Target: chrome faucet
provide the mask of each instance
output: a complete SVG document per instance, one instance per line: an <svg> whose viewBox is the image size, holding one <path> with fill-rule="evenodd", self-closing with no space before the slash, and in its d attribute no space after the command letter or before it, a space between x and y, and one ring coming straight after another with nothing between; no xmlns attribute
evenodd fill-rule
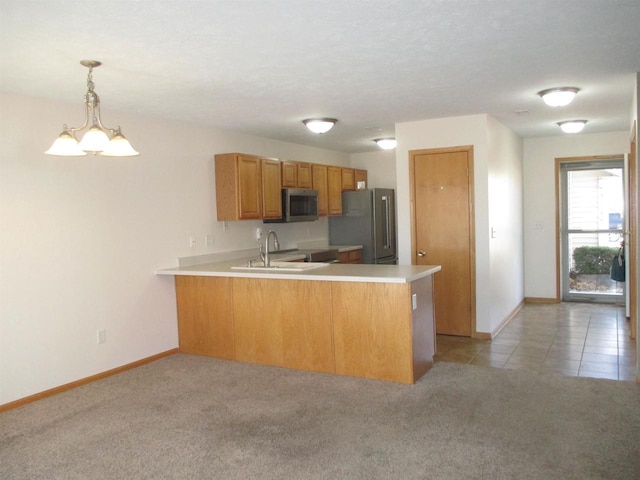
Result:
<svg viewBox="0 0 640 480"><path fill-rule="evenodd" d="M260 244L260 255L265 267L270 267L270 257L269 242L272 234L274 238L274 250L277 251L280 249L279 241L276 232L270 229L266 237L264 249L262 244Z"/></svg>

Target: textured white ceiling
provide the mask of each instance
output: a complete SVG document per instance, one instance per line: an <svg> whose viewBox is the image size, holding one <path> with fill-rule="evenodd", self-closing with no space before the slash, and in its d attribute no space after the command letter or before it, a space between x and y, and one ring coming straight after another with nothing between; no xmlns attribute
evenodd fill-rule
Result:
<svg viewBox="0 0 640 480"><path fill-rule="evenodd" d="M640 0L180 0L100 1L0 0L0 90L81 103L85 90L87 70L78 63L82 59L98 59L104 64L93 72L96 89L102 100L103 112L122 111L200 124L270 138L348 152L376 150L372 138L394 134L394 123L488 112L523 137L561 135L555 122L579 117L590 120L584 133L628 130L636 71L640 72ZM546 107L536 94L541 89L558 86L577 86L582 90L571 105L558 110ZM339 124L329 133L319 136L308 133L300 121L318 115L339 118Z"/></svg>

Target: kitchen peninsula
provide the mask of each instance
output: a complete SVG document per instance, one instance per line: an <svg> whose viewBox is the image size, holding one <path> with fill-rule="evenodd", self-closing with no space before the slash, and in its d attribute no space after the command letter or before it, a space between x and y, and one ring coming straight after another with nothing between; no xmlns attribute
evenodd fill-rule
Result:
<svg viewBox="0 0 640 480"><path fill-rule="evenodd" d="M233 260L157 270L157 274L175 276L180 348L182 352L238 361L327 373L369 378L405 383L414 383L432 366L435 349L435 327L433 301L433 276L441 266L391 265L326 264L313 268L261 270L241 267L247 262Z"/></svg>

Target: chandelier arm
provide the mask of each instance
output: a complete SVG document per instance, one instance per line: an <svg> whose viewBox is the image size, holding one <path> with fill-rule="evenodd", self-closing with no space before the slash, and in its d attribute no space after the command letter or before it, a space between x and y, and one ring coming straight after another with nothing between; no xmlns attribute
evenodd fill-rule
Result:
<svg viewBox="0 0 640 480"><path fill-rule="evenodd" d="M82 125L78 127L67 127L65 124L65 129L73 134L74 138L75 136L75 132L82 130L88 125L89 115L89 109L88 105L85 104L85 117L84 121Z"/></svg>
<svg viewBox="0 0 640 480"><path fill-rule="evenodd" d="M102 122L101 117L100 105L98 101L95 106L92 108L93 112L93 119L96 124L102 129L109 132L111 136L112 135L115 134L119 129L119 125L116 129L105 126ZM96 112L97 110L97 114L96 116Z"/></svg>

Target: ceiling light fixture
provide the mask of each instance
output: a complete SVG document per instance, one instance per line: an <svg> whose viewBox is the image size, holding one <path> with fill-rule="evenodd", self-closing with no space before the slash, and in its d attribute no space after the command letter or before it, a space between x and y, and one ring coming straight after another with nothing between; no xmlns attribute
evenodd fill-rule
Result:
<svg viewBox="0 0 640 480"><path fill-rule="evenodd" d="M374 139L373 141L381 148L386 150L390 150L396 148L397 143L395 138L388 137L386 138L382 138Z"/></svg>
<svg viewBox="0 0 640 480"><path fill-rule="evenodd" d="M546 104L553 107L566 106L571 102L579 91L579 89L575 87L562 87L558 88L554 88L548 89L538 92L538 94Z"/></svg>
<svg viewBox="0 0 640 480"><path fill-rule="evenodd" d="M306 119L302 121L308 129L313 133L322 134L327 132L332 129L335 124L337 123L337 119L329 118L320 118L316 119Z"/></svg>
<svg viewBox="0 0 640 480"><path fill-rule="evenodd" d="M557 123L560 127L565 133L578 133L582 131L588 120L571 120L569 121L565 121Z"/></svg>
<svg viewBox="0 0 640 480"><path fill-rule="evenodd" d="M100 114L100 100L94 89L92 74L93 68L100 66L101 62L93 60L81 60L81 64L89 69L87 80L87 92L84 97L85 103L85 120L81 126L68 128L65 123L62 132L45 154L60 156L81 156L90 153L108 156L135 156L140 154L131 145L122 134L119 125L114 129L103 126ZM75 134L88 126L90 119L92 124L79 143Z"/></svg>

